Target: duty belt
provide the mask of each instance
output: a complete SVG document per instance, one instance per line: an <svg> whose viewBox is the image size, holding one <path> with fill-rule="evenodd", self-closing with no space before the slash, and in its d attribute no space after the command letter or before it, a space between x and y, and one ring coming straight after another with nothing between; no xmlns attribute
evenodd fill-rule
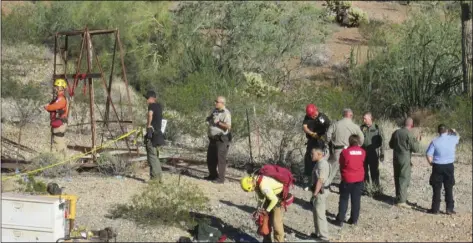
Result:
<svg viewBox="0 0 473 243"><path fill-rule="evenodd" d="M343 149L347 146L342 145L336 146L335 144L334 149Z"/></svg>
<svg viewBox="0 0 473 243"><path fill-rule="evenodd" d="M210 140L221 140L222 136L223 137L228 135L224 135L222 134L220 135L208 136Z"/></svg>
<svg viewBox="0 0 473 243"><path fill-rule="evenodd" d="M59 133L53 133L54 136L60 137L64 137L65 135L65 133L61 132Z"/></svg>

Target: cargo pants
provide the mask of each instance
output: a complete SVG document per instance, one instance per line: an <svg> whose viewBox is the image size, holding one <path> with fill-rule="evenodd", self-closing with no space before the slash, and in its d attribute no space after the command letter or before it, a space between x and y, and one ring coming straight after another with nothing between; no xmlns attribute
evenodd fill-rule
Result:
<svg viewBox="0 0 473 243"><path fill-rule="evenodd" d="M393 164L394 170L395 192L396 190L396 203L406 203L407 201L408 192L408 188L410 184L411 176L411 165L410 161L406 160L394 160Z"/></svg>
<svg viewBox="0 0 473 243"><path fill-rule="evenodd" d="M67 155L67 148L65 136L66 131L67 127L67 123L63 123L60 127L56 128L52 128L53 136L53 151L58 154L60 154L64 157L68 156Z"/></svg>
<svg viewBox="0 0 473 243"><path fill-rule="evenodd" d="M324 240L328 240L329 237L327 220L326 213L326 200L328 196L329 192L329 190L324 190L324 194L318 194L313 203L313 218L314 222L315 234L319 237Z"/></svg>
<svg viewBox="0 0 473 243"><path fill-rule="evenodd" d="M368 148L364 148L366 152L366 157L364 163L365 177L364 182L365 180L365 185L371 182L373 185L378 186L380 185L380 179L379 181L380 176L379 167L379 158L376 150L373 150Z"/></svg>
<svg viewBox="0 0 473 243"><path fill-rule="evenodd" d="M337 174L339 174L340 167L339 160L341 151L342 153L343 148L341 149L335 149L329 161L330 167L330 171L329 176L327 181L329 184L329 185L334 182L333 181Z"/></svg>
<svg viewBox="0 0 473 243"><path fill-rule="evenodd" d="M207 164L209 172L209 178L212 180L216 180L220 182L224 182L225 181L227 157L228 152L230 143L228 136L222 136L214 138L209 138L209 144L207 152Z"/></svg>
<svg viewBox="0 0 473 243"><path fill-rule="evenodd" d="M153 180L157 179L160 182L162 182L162 171L161 164L159 158L159 151L158 146L154 146L152 145L152 141L148 138L146 142L147 160L148 164L150 168L150 179Z"/></svg>
<svg viewBox="0 0 473 243"><path fill-rule="evenodd" d="M285 242L284 233L283 214L281 206L275 206L269 214L270 220L270 233L267 235L263 237L263 242L272 242L271 238L272 232L273 230L274 232L274 242Z"/></svg>

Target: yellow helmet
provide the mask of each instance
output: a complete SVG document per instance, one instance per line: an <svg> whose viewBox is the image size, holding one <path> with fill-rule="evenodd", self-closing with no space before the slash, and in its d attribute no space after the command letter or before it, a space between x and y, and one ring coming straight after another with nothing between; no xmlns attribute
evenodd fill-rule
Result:
<svg viewBox="0 0 473 243"><path fill-rule="evenodd" d="M54 86L66 88L67 86L67 82L63 79L56 79L54 83Z"/></svg>
<svg viewBox="0 0 473 243"><path fill-rule="evenodd" d="M254 191L255 188L254 179L252 176L246 176L242 178L240 182L241 182L241 186L243 190L247 192Z"/></svg>

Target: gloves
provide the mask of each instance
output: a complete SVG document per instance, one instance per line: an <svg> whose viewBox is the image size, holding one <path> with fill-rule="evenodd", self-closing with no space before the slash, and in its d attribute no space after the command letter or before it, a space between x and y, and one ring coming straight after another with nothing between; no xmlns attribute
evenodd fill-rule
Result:
<svg viewBox="0 0 473 243"><path fill-rule="evenodd" d="M147 131L146 138L151 139L152 139L154 130L153 127L148 127L146 131Z"/></svg>
<svg viewBox="0 0 473 243"><path fill-rule="evenodd" d="M384 162L384 154L380 154L379 158L380 162Z"/></svg>
<svg viewBox="0 0 473 243"><path fill-rule="evenodd" d="M312 133L311 136L312 138L316 138L316 139L320 137L316 134L318 133Z"/></svg>
<svg viewBox="0 0 473 243"><path fill-rule="evenodd" d="M268 215L268 211L267 213L266 209L262 208L259 208L258 210L258 214L259 213L263 215Z"/></svg>

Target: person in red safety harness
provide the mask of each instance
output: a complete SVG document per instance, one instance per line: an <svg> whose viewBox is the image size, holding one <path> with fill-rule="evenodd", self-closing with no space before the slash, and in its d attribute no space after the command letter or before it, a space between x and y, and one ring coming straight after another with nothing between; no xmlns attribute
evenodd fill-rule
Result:
<svg viewBox="0 0 473 243"><path fill-rule="evenodd" d="M67 129L68 105L68 101L65 95L65 90L67 86L67 82L63 79L56 79L54 83L55 94L55 98L48 104L44 106L45 110L49 112L50 114L51 123L50 124L52 128L53 138L53 149L56 153L60 153L65 157L67 154L67 149L65 137L66 127Z"/></svg>

